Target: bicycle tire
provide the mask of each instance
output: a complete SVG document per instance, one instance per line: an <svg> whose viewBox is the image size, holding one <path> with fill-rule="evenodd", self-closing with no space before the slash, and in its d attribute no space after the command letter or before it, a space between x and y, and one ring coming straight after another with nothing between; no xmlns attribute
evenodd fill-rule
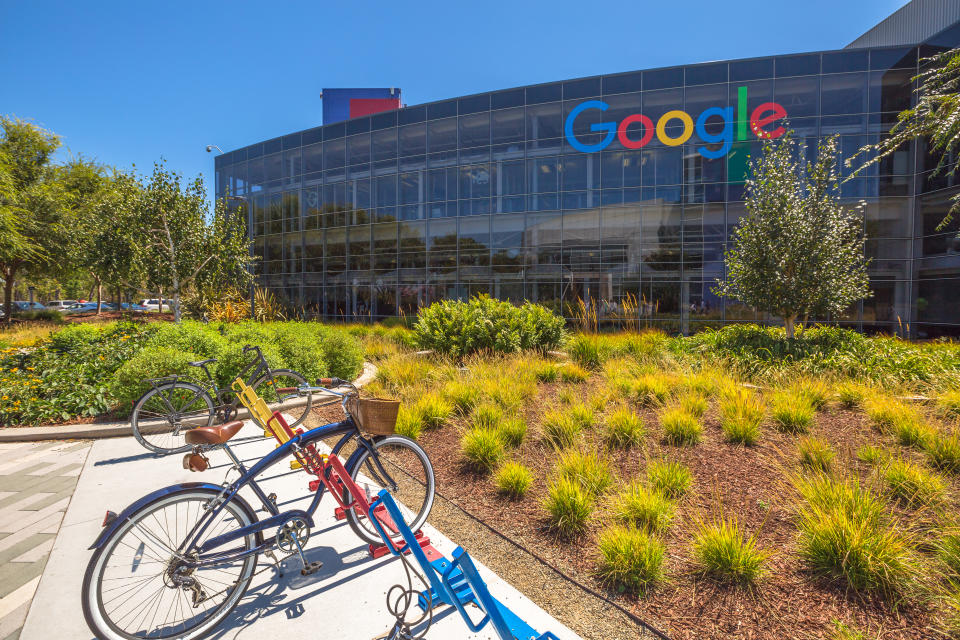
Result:
<svg viewBox="0 0 960 640"><path fill-rule="evenodd" d="M192 446L184 443L182 433L189 428L212 425L215 417L215 404L207 391L194 383L180 380L153 387L138 399L131 415L131 425L134 437L147 449L161 455L166 455L190 451ZM181 425L182 418L176 416L181 409L190 409L185 419L195 421L197 424ZM184 391L184 402L189 403L176 410L171 401ZM200 403L193 408L194 400ZM156 407L149 403L159 403ZM166 432L166 424L171 428Z"/></svg>
<svg viewBox="0 0 960 640"><path fill-rule="evenodd" d="M127 535L134 527L152 517L158 525L162 520L169 525L169 518L160 518L156 514L161 511L167 516L166 507L187 502L186 511L188 516L192 509L189 502L198 502L197 517L207 517L205 512L199 505L207 503L219 494L213 489L191 489L186 491L162 496L140 508L111 535L89 560L83 579L81 598L85 621L96 637L105 640L129 640L177 638L184 640L199 640L213 631L230 614L240 601L254 577L258 556L254 554L237 562L242 563L235 583L222 591L225 595L222 603L206 616L190 627L175 624L167 634L155 633L157 629L147 629L141 634L122 629L115 620L124 603L115 606L112 612L107 612L103 595L126 587L114 584L128 575L132 565L134 573L144 566L160 565L153 569L143 569L147 575L159 568L160 573L133 578L133 598L145 591L150 594L157 593L155 612L147 626L152 626L157 615L166 615L162 624L168 625L170 612L189 611L189 605L179 611L175 607L162 607L165 595L178 603L183 589L169 586L166 579L169 565L164 563L162 556L153 556L160 547L154 542L149 546L134 534L142 543L135 548L126 543ZM244 500L235 498L226 505L221 513L233 518L239 528L257 522L256 514ZM121 545L135 551L130 567L126 563L110 565L110 560L115 558L115 551L121 549ZM241 539L247 550L256 546L256 534L251 533ZM121 577L104 578L107 569L122 568ZM145 623L153 606L152 601L146 605ZM202 568L190 574L199 582ZM152 589L159 577L159 592ZM134 610L133 623L139 618L138 610ZM210 570L222 572L224 564ZM122 597L131 591L120 592L117 597ZM217 573L221 581L226 578ZM110 586L105 588L104 582L109 582ZM214 591L213 597L222 593ZM209 588L218 588L211 584Z"/></svg>
<svg viewBox="0 0 960 640"><path fill-rule="evenodd" d="M291 428L295 428L301 424L309 413L312 403L312 393L308 393L305 399L305 404L294 403L293 401L303 399L298 392L285 394L277 393L272 393L266 390L261 392L259 388L270 379L279 380L278 387L298 387L302 385L308 385L306 378L298 372L287 369L272 369L269 373L262 376L255 381L252 386L253 390L265 400L272 409L278 410L282 413L293 418L288 424Z"/></svg>
<svg viewBox="0 0 960 640"><path fill-rule="evenodd" d="M377 437L373 445L387 471L398 485L398 492L392 492L400 507L415 515L406 523L414 533L424 525L432 508L435 496L435 479L432 465L425 451L411 439L397 435ZM368 451L363 450L353 468L349 470L352 478L367 494L368 500L372 500L382 487L377 484L379 472ZM381 537L366 517L360 517L354 509L348 509L345 513L348 524L357 536L369 543L376 544L382 543ZM421 469L403 469L404 461L391 460L392 456L384 451L389 446L409 450L420 463ZM422 485L423 498L405 496L407 487L411 494L417 494L416 485ZM348 503L353 499L345 488L343 494L344 502ZM421 501L419 508L414 512L415 506L407 503ZM361 472L366 479L360 479ZM419 477L421 471L423 476Z"/></svg>

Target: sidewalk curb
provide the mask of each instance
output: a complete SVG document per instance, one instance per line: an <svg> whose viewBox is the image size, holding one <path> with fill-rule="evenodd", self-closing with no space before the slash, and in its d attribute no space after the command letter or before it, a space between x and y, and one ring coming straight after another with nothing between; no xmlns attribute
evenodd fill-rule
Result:
<svg viewBox="0 0 960 640"><path fill-rule="evenodd" d="M132 436L130 422L109 422L107 423L73 424L42 427L10 427L0 428L0 443L44 441L45 440L82 439L93 439ZM374 380L377 370L377 366L369 362L364 362L362 371L359 377L355 379L354 384L359 388ZM237 419L244 420L249 418L247 410L243 408L238 411Z"/></svg>

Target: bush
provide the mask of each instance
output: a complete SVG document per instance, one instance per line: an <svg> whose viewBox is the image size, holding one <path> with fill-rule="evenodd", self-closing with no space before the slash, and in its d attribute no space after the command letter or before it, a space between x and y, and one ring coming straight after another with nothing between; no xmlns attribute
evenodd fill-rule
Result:
<svg viewBox="0 0 960 640"><path fill-rule="evenodd" d="M600 557L598 571L600 578L611 586L637 592L643 592L664 578L663 563L666 553L664 544L655 537L642 530L628 526L613 526L601 532L599 540Z"/></svg>
<svg viewBox="0 0 960 640"><path fill-rule="evenodd" d="M690 470L679 462L664 460L662 461L652 461L647 465L646 474L648 482L653 489L674 500L679 498L687 492L693 480Z"/></svg>
<svg viewBox="0 0 960 640"><path fill-rule="evenodd" d="M645 427L642 418L626 407L619 407L606 418L604 426L604 440L609 446L627 448L641 445L645 435Z"/></svg>
<svg viewBox="0 0 960 640"><path fill-rule="evenodd" d="M498 469L495 475L495 481L498 491L513 498L519 498L526 494L533 481L533 476L529 469L517 462L507 462Z"/></svg>
<svg viewBox="0 0 960 640"><path fill-rule="evenodd" d="M936 433L927 441L925 452L931 465L943 471L950 473L960 473L960 433Z"/></svg>
<svg viewBox="0 0 960 640"><path fill-rule="evenodd" d="M883 501L861 486L857 479L834 479L822 474L808 478L795 480L797 488L804 500L798 515L800 557L819 575L837 580L857 592L881 593L894 599L915 591L923 569L910 539L888 515Z"/></svg>
<svg viewBox="0 0 960 640"><path fill-rule="evenodd" d="M649 489L637 481L633 481L612 500L612 510L615 517L622 522L632 524L651 532L662 532L667 530L674 516L674 504L663 492Z"/></svg>
<svg viewBox="0 0 960 640"><path fill-rule="evenodd" d="M79 347L89 345L99 338L103 335L103 330L96 325L83 323L83 324L78 323L66 327L52 334L49 339L49 343L52 349L61 352L71 352L76 351Z"/></svg>
<svg viewBox="0 0 960 640"><path fill-rule="evenodd" d="M819 438L809 437L805 437L798 440L798 445L800 464L814 471L825 472L831 472L833 461L836 455L828 442Z"/></svg>
<svg viewBox="0 0 960 640"><path fill-rule="evenodd" d="M719 407L721 428L727 441L751 446L759 440L764 413L764 408L760 399L754 393L739 388L733 392L727 393L722 396Z"/></svg>
<svg viewBox="0 0 960 640"><path fill-rule="evenodd" d="M816 410L806 397L801 394L789 391L779 391L774 393L770 401L771 415L775 426L782 432L796 434L808 432L812 424Z"/></svg>
<svg viewBox="0 0 960 640"><path fill-rule="evenodd" d="M56 324L64 324L65 321L62 313L57 310L45 309L43 310L32 310L14 313L16 317L22 320L29 321L37 321L50 322Z"/></svg>
<svg viewBox="0 0 960 640"><path fill-rule="evenodd" d="M528 302L520 307L484 296L478 296L466 302L452 300L440 301L420 311L413 329L418 347L456 358L487 350L502 353L510 353L528 349L543 351L558 348L564 340L564 320L543 307Z"/></svg>
<svg viewBox="0 0 960 640"><path fill-rule="evenodd" d="M585 531L593 509L593 501L591 495L577 482L568 478L560 477L548 487L548 492L543 504L548 514L549 523L556 531L565 536L575 536Z"/></svg>
<svg viewBox="0 0 960 640"><path fill-rule="evenodd" d="M522 443L526 435L527 429L527 423L520 417L511 417L501 421L497 430L506 445L512 447L519 447Z"/></svg>
<svg viewBox="0 0 960 640"><path fill-rule="evenodd" d="M665 439L668 443L676 445L693 445L700 441L702 434L702 426L697 418L679 409L669 409L662 412L660 416L660 422L665 434Z"/></svg>
<svg viewBox="0 0 960 640"><path fill-rule="evenodd" d="M572 417L569 412L559 409L553 409L544 414L542 418L542 428L546 440L556 448L561 449L571 446L580 435L582 428Z"/></svg>
<svg viewBox="0 0 960 640"><path fill-rule="evenodd" d="M562 382L569 383L583 383L588 379L590 374L588 370L574 363L568 363L559 368L559 375Z"/></svg>
<svg viewBox="0 0 960 640"><path fill-rule="evenodd" d="M736 518L721 518L710 524L700 523L693 539L692 550L693 559L703 573L723 582L746 585L755 583L765 571L764 566L769 553L759 548L755 537L744 538Z"/></svg>
<svg viewBox="0 0 960 640"><path fill-rule="evenodd" d="M609 461L601 456L596 452L585 452L570 450L561 454L555 468L556 475L576 482L593 497L597 497L609 487L613 480L613 475Z"/></svg>
<svg viewBox="0 0 960 640"><path fill-rule="evenodd" d="M461 451L472 467L481 471L491 471L501 462L505 455L504 443L496 430L488 428L475 428L467 431L463 436L461 442Z"/></svg>
<svg viewBox="0 0 960 640"><path fill-rule="evenodd" d="M896 498L909 505L915 507L925 506L941 502L945 495L946 484L940 477L911 462L897 459L890 461L882 471L883 480L890 491Z"/></svg>
<svg viewBox="0 0 960 640"><path fill-rule="evenodd" d="M134 402L145 392L150 389L150 385L143 383L145 379L162 377L177 374L187 380L202 382L206 378L200 369L189 366L189 362L195 360L195 354L172 347L152 346L145 348L119 368L113 378L110 389L111 394L126 412L130 411Z"/></svg>

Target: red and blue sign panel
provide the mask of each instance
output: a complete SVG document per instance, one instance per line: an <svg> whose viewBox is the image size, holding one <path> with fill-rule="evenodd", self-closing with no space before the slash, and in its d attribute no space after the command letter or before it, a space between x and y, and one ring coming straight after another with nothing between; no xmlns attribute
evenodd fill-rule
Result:
<svg viewBox="0 0 960 640"><path fill-rule="evenodd" d="M323 89L323 125L331 124L349 119L401 108L401 93L399 88L346 88L344 89Z"/></svg>

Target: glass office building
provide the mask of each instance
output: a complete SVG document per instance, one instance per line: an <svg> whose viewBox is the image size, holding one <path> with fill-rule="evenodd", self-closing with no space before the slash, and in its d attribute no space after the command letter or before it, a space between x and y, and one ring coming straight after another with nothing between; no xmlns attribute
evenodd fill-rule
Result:
<svg viewBox="0 0 960 640"><path fill-rule="evenodd" d="M285 135L216 157L217 192L235 206L245 200L260 283L316 317L356 320L410 314L434 301L485 294L512 301L534 300L564 313L582 301L597 311L601 323L625 323L685 332L729 322L758 320L752 309L713 294L717 279L724 276L724 252L732 230L744 212L744 179L749 155L760 152L763 137L776 137L786 126L815 150L817 139L837 133L844 158L884 135L911 101L921 58L960 45L960 24L955 22L915 45L875 46L618 73L490 92L408 107ZM861 201L873 295L840 317L818 319L868 331L910 332L917 337L960 334L960 244L956 220L948 229L936 230L959 187L952 177L931 174L938 159L927 152L924 141L916 141L842 186L842 195L852 206Z"/></svg>

